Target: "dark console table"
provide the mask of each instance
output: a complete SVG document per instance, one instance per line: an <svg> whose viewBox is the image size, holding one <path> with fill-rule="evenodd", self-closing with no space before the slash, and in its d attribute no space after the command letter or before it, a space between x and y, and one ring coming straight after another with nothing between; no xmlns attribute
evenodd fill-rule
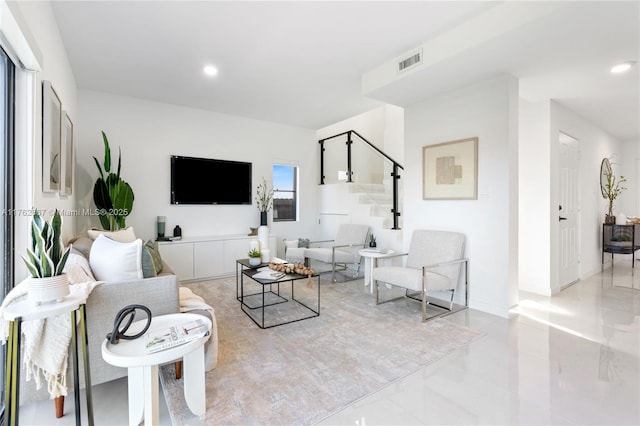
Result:
<svg viewBox="0 0 640 426"><path fill-rule="evenodd" d="M613 254L632 254L632 267L635 267L635 251L640 249L640 225L636 224L603 224L602 227L602 265L604 265L604 253L611 253L613 267Z"/></svg>

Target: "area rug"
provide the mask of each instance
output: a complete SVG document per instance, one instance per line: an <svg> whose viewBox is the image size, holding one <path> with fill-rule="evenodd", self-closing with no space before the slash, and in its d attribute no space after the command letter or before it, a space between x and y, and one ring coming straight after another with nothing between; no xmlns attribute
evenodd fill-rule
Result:
<svg viewBox="0 0 640 426"><path fill-rule="evenodd" d="M160 376L169 411L174 425L312 425L356 401L468 344L483 334L441 318L422 323L419 302L404 300L378 305L361 280L334 284L321 280L321 316L268 329L261 329L242 311L236 297L235 277L187 285L214 307L218 326L219 344L219 361L216 369L206 374L207 412L201 416L193 415L185 403L182 379L176 382L172 365L162 366ZM310 304L317 293L317 280L309 285L305 282L295 287L295 296ZM285 304L268 308L267 315L300 314L294 311L288 312ZM287 297L287 289L283 285L282 292Z"/></svg>

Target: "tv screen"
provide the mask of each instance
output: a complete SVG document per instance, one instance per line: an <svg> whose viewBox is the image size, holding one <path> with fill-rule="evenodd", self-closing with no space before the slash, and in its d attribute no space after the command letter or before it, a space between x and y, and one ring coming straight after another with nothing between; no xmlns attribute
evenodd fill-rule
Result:
<svg viewBox="0 0 640 426"><path fill-rule="evenodd" d="M211 159L177 156L171 156L171 204L252 204L252 163Z"/></svg>

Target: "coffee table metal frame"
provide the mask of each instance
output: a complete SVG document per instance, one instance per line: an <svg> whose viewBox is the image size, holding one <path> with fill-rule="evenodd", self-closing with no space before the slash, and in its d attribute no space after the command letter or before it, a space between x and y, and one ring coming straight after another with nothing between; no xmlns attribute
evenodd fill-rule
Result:
<svg viewBox="0 0 640 426"><path fill-rule="evenodd" d="M256 325L262 329L266 329L312 318L320 316L320 278L318 274L314 274L311 278L306 275L292 274L288 274L277 280L262 280L254 279L253 276L258 272L258 268L246 268L248 261L247 259L241 259L237 261L237 271L240 264L240 273L236 275L236 280L237 298L241 303L241 309ZM265 326L265 308L288 302L295 302L310 311L312 314L301 318L277 323L271 325ZM312 278L317 278L317 308L315 309L295 298L295 281L307 280ZM250 294L244 294L244 276L261 285L262 291ZM291 301L280 294L280 285L288 282L291 282ZM262 298L262 304L255 306L251 306L244 302L246 297L259 296L260 294ZM261 309L261 322L257 321L250 312L257 309ZM271 303L266 303L265 297L268 293L276 297L276 301Z"/></svg>

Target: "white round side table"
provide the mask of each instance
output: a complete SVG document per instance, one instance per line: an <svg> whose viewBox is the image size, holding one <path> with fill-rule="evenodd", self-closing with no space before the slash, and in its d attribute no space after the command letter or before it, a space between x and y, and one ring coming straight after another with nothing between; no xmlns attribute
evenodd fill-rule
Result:
<svg viewBox="0 0 640 426"><path fill-rule="evenodd" d="M370 293L373 294L374 283L373 282L373 271L377 264L377 260L381 258L389 257L395 254L393 250L387 249L372 249L366 248L359 250L359 255L368 259L369 267L369 281L365 280L364 286L370 286Z"/></svg>
<svg viewBox="0 0 640 426"><path fill-rule="evenodd" d="M5 415L7 419L6 425L18 425L20 370L21 326L24 321L45 319L70 312L70 317L72 337L71 343L74 374L75 418L77 426L81 425L81 418L77 339L77 313L80 314L80 326L82 331L81 342L83 356L86 391L85 391L89 426L94 424L92 402L89 357L87 346L88 339L86 323L85 296L71 294L67 296L60 302L53 302L36 305L29 301L25 300L8 305L4 310L4 319L9 322L9 337L7 343L5 390Z"/></svg>
<svg viewBox="0 0 640 426"><path fill-rule="evenodd" d="M102 346L102 356L105 361L113 366L128 368L129 425L138 425L144 420L145 425L157 425L159 420L158 399L158 365L177 360L183 358L184 382L184 393L187 404L192 412L196 415L203 415L206 410L206 396L204 372L204 344L209 338L210 334L184 344L149 354L146 348L144 336L133 340L122 340L117 344L112 344L104 340ZM177 313L152 317L152 321L148 332L158 331L199 319L203 320L211 331L211 320L201 315L186 313ZM131 335L141 331L147 323L146 319L132 324L126 333Z"/></svg>

